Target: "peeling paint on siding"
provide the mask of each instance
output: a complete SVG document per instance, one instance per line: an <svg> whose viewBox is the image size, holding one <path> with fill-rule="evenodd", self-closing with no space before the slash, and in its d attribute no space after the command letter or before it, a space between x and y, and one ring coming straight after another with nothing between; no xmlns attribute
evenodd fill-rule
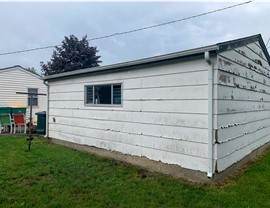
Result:
<svg viewBox="0 0 270 208"><path fill-rule="evenodd" d="M247 45L242 45L229 50L224 51L218 54L218 69L216 73L218 78L216 82L218 93L216 99L216 107L215 112L217 115L216 135L218 135L217 142L217 172L222 171L234 163L238 161L250 152L266 142L270 140L270 111L270 67L266 60L262 50L252 43L247 43ZM236 115L240 119L232 119L236 116L231 115Z"/></svg>
<svg viewBox="0 0 270 208"><path fill-rule="evenodd" d="M134 70L115 73L107 75L87 76L70 80L52 81L50 88L50 136L60 139L74 142L122 152L127 154L143 156L166 163L177 164L183 167L207 172L208 140L208 67L206 61L201 59L160 66L156 66L148 69ZM123 83L123 106L118 108L114 107L88 107L84 106L84 85L91 83L114 83L112 82ZM56 122L51 121L56 116Z"/></svg>

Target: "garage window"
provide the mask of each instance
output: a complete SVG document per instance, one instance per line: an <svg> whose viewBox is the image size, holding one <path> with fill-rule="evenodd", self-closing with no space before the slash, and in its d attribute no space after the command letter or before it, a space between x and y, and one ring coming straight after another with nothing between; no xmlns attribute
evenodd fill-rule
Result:
<svg viewBox="0 0 270 208"><path fill-rule="evenodd" d="M85 104L96 105L121 105L122 103L122 84L106 84L102 85L91 85L85 86Z"/></svg>

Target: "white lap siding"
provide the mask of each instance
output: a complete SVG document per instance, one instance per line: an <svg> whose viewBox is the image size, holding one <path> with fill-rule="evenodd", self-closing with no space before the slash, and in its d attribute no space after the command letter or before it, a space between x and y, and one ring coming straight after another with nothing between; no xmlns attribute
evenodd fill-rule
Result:
<svg viewBox="0 0 270 208"><path fill-rule="evenodd" d="M81 144L103 148L109 150L113 150L132 155L144 156L150 159L172 164L177 164L183 167L195 170L207 172L208 142L208 115L208 66L204 59L169 64L167 64L127 71L97 75L86 75L79 77L66 78L62 80L50 81L49 114L49 136L55 138ZM123 105L120 107L110 107L88 106L84 105L84 85L107 84L122 83L123 93Z"/></svg>
<svg viewBox="0 0 270 208"><path fill-rule="evenodd" d="M269 65L258 43L253 43L231 50L220 53L217 58L218 64L218 70L215 70L215 88L217 92L214 97L215 109L214 115L217 144L217 171L222 171L231 165L237 162L257 148L270 141L270 92Z"/></svg>
<svg viewBox="0 0 270 208"><path fill-rule="evenodd" d="M16 66L16 67L8 69L2 70L0 72L0 106L4 106L8 107L13 106L28 106L28 101L27 95L17 94L15 92L28 92L28 88L38 88L38 93L42 93L47 94L47 87L43 84L43 80L37 76L32 74L32 73L20 68ZM35 112L46 111L46 100L47 100L46 96L38 96L38 106L33 106L33 116L35 122L36 118ZM26 113L27 120L30 116L30 108L28 107Z"/></svg>

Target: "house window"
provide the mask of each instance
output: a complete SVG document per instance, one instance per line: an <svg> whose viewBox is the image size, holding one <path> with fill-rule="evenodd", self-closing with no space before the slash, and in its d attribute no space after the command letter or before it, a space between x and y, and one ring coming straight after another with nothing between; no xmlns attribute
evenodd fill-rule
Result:
<svg viewBox="0 0 270 208"><path fill-rule="evenodd" d="M122 85L120 84L105 84L103 85L97 85L85 86L85 104L104 105L121 105L122 103Z"/></svg>
<svg viewBox="0 0 270 208"><path fill-rule="evenodd" d="M32 104L32 106L38 106L38 96L37 95L33 95ZM38 93L38 89L36 88L28 88L28 93L33 93L37 94ZM31 97L32 96L28 95L28 106L30 106L30 104L31 100L30 102Z"/></svg>

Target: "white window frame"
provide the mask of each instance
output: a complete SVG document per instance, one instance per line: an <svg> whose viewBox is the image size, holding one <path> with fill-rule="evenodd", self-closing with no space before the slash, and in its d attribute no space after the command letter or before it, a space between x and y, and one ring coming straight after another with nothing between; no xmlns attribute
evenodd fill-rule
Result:
<svg viewBox="0 0 270 208"><path fill-rule="evenodd" d="M85 106L100 107L122 107L123 105L123 83L104 83L102 84L85 85L84 88L84 104ZM95 93L93 88L93 103L87 103L87 87L92 87L94 88L96 86L103 86L105 85L109 85L111 86L111 104L99 104L95 103L95 98L94 100ZM113 104L113 89L112 85L113 86L115 85L120 85L121 87L121 104Z"/></svg>
<svg viewBox="0 0 270 208"><path fill-rule="evenodd" d="M33 105L32 103L32 107L34 108L38 108L39 106L39 98L37 94L37 105ZM36 89L38 94L39 88L33 87L28 87L27 89L27 93L29 93L29 89ZM30 98L29 94L28 96L27 94L27 107L30 107L30 103L28 102L28 98Z"/></svg>

